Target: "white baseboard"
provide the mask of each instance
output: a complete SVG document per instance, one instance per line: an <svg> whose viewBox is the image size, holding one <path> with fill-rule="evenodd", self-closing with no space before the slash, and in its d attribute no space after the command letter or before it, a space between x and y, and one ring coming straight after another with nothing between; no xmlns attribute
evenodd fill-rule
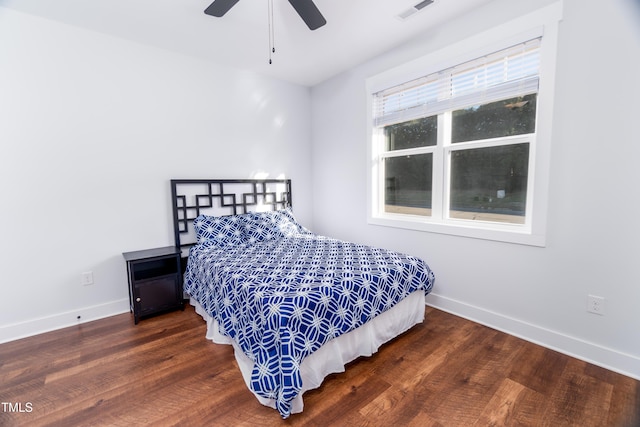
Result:
<svg viewBox="0 0 640 427"><path fill-rule="evenodd" d="M8 342L75 325L123 313L129 312L129 299L122 299L98 305L78 309L57 314L3 326L0 326L0 343Z"/></svg>
<svg viewBox="0 0 640 427"><path fill-rule="evenodd" d="M509 334L525 340L559 352L635 379L640 380L640 358L632 355L623 353L609 348L532 324L478 307L432 293L427 296L427 305Z"/></svg>

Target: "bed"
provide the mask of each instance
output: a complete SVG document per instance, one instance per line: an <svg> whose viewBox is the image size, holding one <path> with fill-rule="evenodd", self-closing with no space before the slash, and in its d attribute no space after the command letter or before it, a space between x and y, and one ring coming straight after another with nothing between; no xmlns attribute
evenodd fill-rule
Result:
<svg viewBox="0 0 640 427"><path fill-rule="evenodd" d="M392 251L348 242L316 234L299 224L292 209L290 180L171 180L176 245L188 254L184 276L184 290L197 312L207 321L207 337L215 342L231 345L246 384L260 402L276 409L284 419L303 410L303 392L319 386L328 374L343 371L346 364L358 357L374 354L379 346L424 320L425 296L433 286L434 274L422 259Z"/></svg>

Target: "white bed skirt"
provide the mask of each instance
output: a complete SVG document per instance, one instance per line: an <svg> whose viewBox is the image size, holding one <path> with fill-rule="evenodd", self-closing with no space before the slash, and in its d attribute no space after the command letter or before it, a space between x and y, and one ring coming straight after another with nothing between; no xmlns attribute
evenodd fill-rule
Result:
<svg viewBox="0 0 640 427"><path fill-rule="evenodd" d="M420 290L414 292L391 309L379 315L372 320L352 331L328 342L319 349L304 359L300 366L303 387L300 393L292 403L292 413L300 413L303 409L303 401L302 396L305 391L319 387L327 375L345 371L345 365L361 356L370 356L376 352L380 346L424 320L425 308L425 296L424 291ZM207 338L216 343L233 345L235 357L247 386L251 391L250 382L253 367L253 363L232 339L219 333L217 322L207 314L193 297L190 301L195 308L196 312L204 318L207 323ZM275 401L254 394L259 402L275 409Z"/></svg>

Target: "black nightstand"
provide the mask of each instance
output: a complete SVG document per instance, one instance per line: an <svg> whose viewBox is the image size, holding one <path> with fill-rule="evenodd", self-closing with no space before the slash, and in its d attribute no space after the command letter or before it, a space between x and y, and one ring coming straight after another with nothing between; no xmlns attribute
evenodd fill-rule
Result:
<svg viewBox="0 0 640 427"><path fill-rule="evenodd" d="M122 253L127 265L129 288L130 308L134 315L135 325L143 317L166 311L178 309L184 310L181 264L181 252L178 248L172 246L167 247Z"/></svg>

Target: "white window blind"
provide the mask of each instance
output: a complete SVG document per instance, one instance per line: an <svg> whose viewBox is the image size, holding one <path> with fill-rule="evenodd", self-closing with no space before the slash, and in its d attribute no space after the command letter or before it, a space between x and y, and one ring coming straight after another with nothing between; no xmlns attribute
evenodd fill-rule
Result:
<svg viewBox="0 0 640 427"><path fill-rule="evenodd" d="M373 95L374 102L373 111L374 126L380 127L480 104L538 92L539 58L540 37L532 40L511 47L382 91Z"/></svg>

